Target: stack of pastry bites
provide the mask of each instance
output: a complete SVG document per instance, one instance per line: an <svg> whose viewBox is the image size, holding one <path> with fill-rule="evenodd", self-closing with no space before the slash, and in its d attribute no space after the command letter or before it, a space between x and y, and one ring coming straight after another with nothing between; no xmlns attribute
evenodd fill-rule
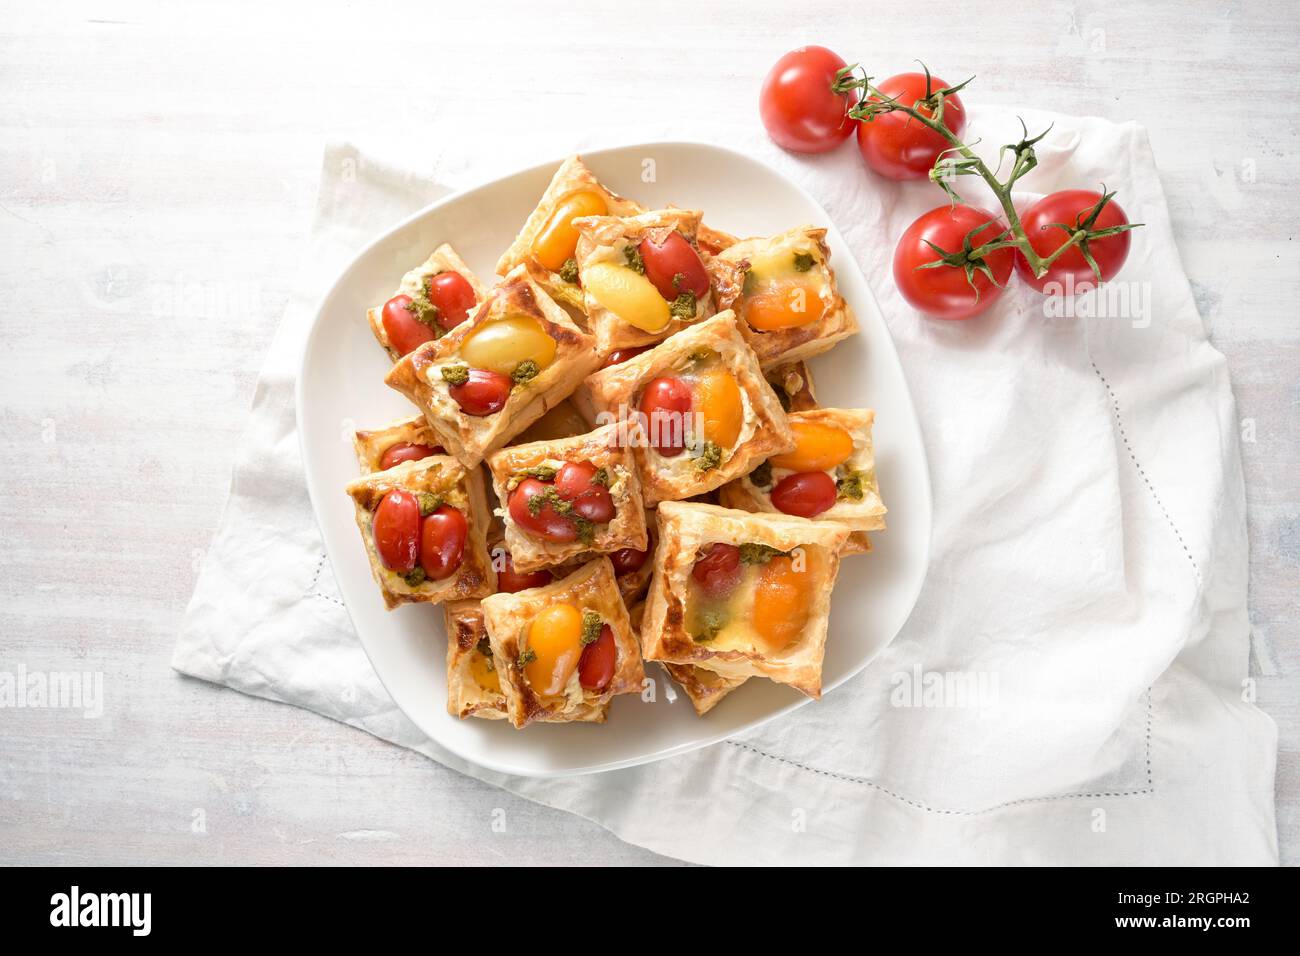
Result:
<svg viewBox="0 0 1300 956"><path fill-rule="evenodd" d="M417 405L419 415L355 437L363 475L347 487L384 603L442 603L446 621L448 710L459 717L506 718L517 728L533 722L604 722L613 696L643 690L643 660L660 661L702 715L749 678L767 678L819 697L830 599L841 558L870 550L868 533L885 527L875 473L871 410L822 408L816 401L807 361L858 330L853 313L838 291L822 229L804 225L769 237L740 240L705 225L698 210L650 209L609 191L576 156L562 165L497 267L500 280L486 289L447 244L403 277L391 298L368 314L373 333L395 363L385 381Z"/></svg>

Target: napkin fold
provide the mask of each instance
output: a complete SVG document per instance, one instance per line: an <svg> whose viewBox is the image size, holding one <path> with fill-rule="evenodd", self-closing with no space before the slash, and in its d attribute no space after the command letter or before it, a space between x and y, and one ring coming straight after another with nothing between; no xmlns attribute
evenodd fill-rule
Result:
<svg viewBox="0 0 1300 956"><path fill-rule="evenodd" d="M943 199L929 184L893 185L870 177L850 148L812 162L785 155L758 137L746 147L810 189L840 228L874 289L898 347L925 433L934 490L933 565L908 625L871 666L817 703L722 744L648 765L581 778L527 779L487 772L440 749L402 715L374 675L339 598L305 489L292 403L297 363L316 302L356 252L383 229L439 197L448 187L342 144L326 148L315 220L301 275L261 374L225 509L183 623L172 663L179 672L322 713L539 802L583 815L628 840L664 854L701 863L879 863L1216 864L1277 862L1272 793L1277 734L1271 720L1250 703L1245 509L1235 410L1224 359L1208 342L1178 258L1161 185L1145 132L1133 123L1023 113L1032 130L1054 122L1018 202L1061 188L1106 184L1137 222L1129 261L1109 291L1075 301L1073 315L1047 314L1042 297L1015 283L989 314L964 324L923 320L900 299L889 272L893 243L913 218ZM985 111L969 131L988 157L1022 135L1016 116Z"/></svg>

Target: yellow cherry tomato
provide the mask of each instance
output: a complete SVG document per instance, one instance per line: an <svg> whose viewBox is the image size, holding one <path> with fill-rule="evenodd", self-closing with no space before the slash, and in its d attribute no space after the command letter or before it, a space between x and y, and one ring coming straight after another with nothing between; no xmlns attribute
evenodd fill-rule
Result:
<svg viewBox="0 0 1300 956"><path fill-rule="evenodd" d="M492 693L501 693L499 675L491 666L491 657L475 651L470 663L471 676L481 688Z"/></svg>
<svg viewBox="0 0 1300 956"><path fill-rule="evenodd" d="M585 267L581 275L583 287L600 305L634 327L652 333L659 332L669 324L671 317L669 305L649 279L631 269L613 263L603 262Z"/></svg>
<svg viewBox="0 0 1300 956"><path fill-rule="evenodd" d="M771 558L760 570L755 588L752 616L752 626L764 652L771 654L783 651L801 634L807 622L813 600L812 560L805 556L808 565L797 571L793 557L781 555Z"/></svg>
<svg viewBox="0 0 1300 956"><path fill-rule="evenodd" d="M582 613L572 604L549 605L535 617L528 630L527 648L535 657L525 667L525 676L536 693L542 696L555 696L562 693L581 656Z"/></svg>
<svg viewBox="0 0 1300 956"><path fill-rule="evenodd" d="M769 463L774 467L799 472L830 471L846 461L853 454L853 441L848 432L839 427L811 421L791 421L790 425L796 441L796 448L791 452L770 458Z"/></svg>
<svg viewBox="0 0 1300 956"><path fill-rule="evenodd" d="M509 376L522 361L532 359L541 370L553 363L558 345L538 320L531 316L508 316L482 324L467 336L459 348L459 356L472 368L489 370Z"/></svg>
<svg viewBox="0 0 1300 956"><path fill-rule="evenodd" d="M702 414L704 437L724 450L733 447L739 436L744 420L743 406L740 389L734 376L724 368L711 368L701 374L695 384L695 406Z"/></svg>
<svg viewBox="0 0 1300 956"><path fill-rule="evenodd" d="M574 256L579 234L572 224L573 219L586 216L606 215L609 210L604 199L599 193L588 190L580 190L563 198L533 242L532 251L541 265L553 272L558 272L567 260Z"/></svg>
<svg viewBox="0 0 1300 956"><path fill-rule="evenodd" d="M741 307L741 316L751 327L760 331L771 331L808 325L821 319L826 306L819 294L818 284L798 279L782 279L765 285L743 299Z"/></svg>

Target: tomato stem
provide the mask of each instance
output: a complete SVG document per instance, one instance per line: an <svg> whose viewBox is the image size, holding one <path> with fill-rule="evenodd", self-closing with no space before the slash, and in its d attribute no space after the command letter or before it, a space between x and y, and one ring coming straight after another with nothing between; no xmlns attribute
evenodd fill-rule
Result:
<svg viewBox="0 0 1300 956"><path fill-rule="evenodd" d="M852 118L866 123L885 113L901 112L943 137L951 145L937 157L928 177L945 192L954 204L962 201L951 183L960 175L975 175L981 178L996 197L1009 227L994 239L973 248L968 246L959 254L939 260L943 264L966 269L969 277L971 264L977 269L987 255L1000 249L1013 248L1022 254L1036 277L1042 277L1056 260L1071 248L1078 248L1099 279L1100 271L1088 248L1090 242L1136 228L1140 223L1097 229L1093 228L1102 210L1115 196L1103 188L1103 197L1073 224L1054 224L1068 233L1068 240L1047 256L1040 256L1029 241L1013 202L1012 191L1015 183L1038 165L1035 147L1051 130L1052 125L1031 138L1022 118L1022 140L999 149L997 170L993 170L942 121L945 99L964 89L975 77L955 86L932 90L929 70L922 64L926 77L927 97L909 105L879 90L865 72L859 79L851 74L860 68L856 64L839 72L836 79L837 91L861 90L859 102L847 113ZM1010 172L1004 181L996 176L1008 151L1014 156Z"/></svg>

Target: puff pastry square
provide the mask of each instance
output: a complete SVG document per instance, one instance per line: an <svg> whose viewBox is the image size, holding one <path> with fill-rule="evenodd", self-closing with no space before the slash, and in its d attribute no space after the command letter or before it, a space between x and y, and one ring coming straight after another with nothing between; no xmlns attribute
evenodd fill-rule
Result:
<svg viewBox="0 0 1300 956"><path fill-rule="evenodd" d="M401 603L435 603L487 596L495 589L495 576L487 549L487 536L490 520L482 473L477 469L467 469L453 457L435 455L416 461L405 462L385 471L365 475L349 484L345 490L354 501L356 521L366 548L373 575L389 611ZM386 494L396 488L416 495L426 493L459 510L467 518L468 534L461 564L451 576L441 580L425 580L414 583L383 565L376 550L373 529L375 511Z"/></svg>
<svg viewBox="0 0 1300 956"><path fill-rule="evenodd" d="M566 397L599 364L592 337L581 331L522 267L493 289L477 313L440 339L423 344L396 364L384 381L419 406L443 447L468 467L476 466L486 454L506 444ZM502 409L488 416L468 416L451 396L448 377L468 370L459 348L487 324L508 318L533 318L556 344L555 358L533 377L516 383Z"/></svg>
<svg viewBox="0 0 1300 956"><path fill-rule="evenodd" d="M886 528L886 508L881 498L876 475L872 435L874 409L819 409L789 414L789 420L796 433L804 422L838 428L851 435L853 446L851 457L841 465L828 472L836 481L838 492L835 505L810 520L842 525L851 532L844 552L848 554L870 551L869 532ZM771 491L781 481L795 472L769 462L767 467L761 467L719 489L720 503L727 507L751 512L777 514L781 512L771 502Z"/></svg>
<svg viewBox="0 0 1300 956"><path fill-rule="evenodd" d="M382 464L385 453L400 446L422 446L437 454L442 454L437 436L428 425L423 416L415 416L392 423L379 430L357 430L354 435L354 446L362 473L366 474L384 470Z"/></svg>
<svg viewBox="0 0 1300 956"><path fill-rule="evenodd" d="M803 226L766 238L746 239L731 245L708 262L719 310L732 308L740 317L740 329L765 367L803 360L826 351L859 329L853 312L838 291L825 240L826 229ZM800 325L785 325L790 316L805 313L816 318Z"/></svg>
<svg viewBox="0 0 1300 956"><path fill-rule="evenodd" d="M472 716L487 719L505 719L507 715L506 697L502 691L486 629L480 601L470 600L443 604L447 643L447 662L448 712L462 719ZM609 706L608 701L604 706L588 708L571 720L598 723L605 722Z"/></svg>
<svg viewBox="0 0 1300 956"><path fill-rule="evenodd" d="M624 439L625 427L617 422L580 436L511 446L491 454L487 460L505 528L504 540L516 570L523 572L626 548L644 550L648 543L640 484L632 451ZM514 521L507 504L518 483L530 477L550 483L567 463L588 464L597 470L610 494L615 510L612 520L597 525L574 514L570 515L577 537L570 541L550 541L529 532ZM558 510L573 507L559 498L552 507Z"/></svg>
<svg viewBox="0 0 1300 956"><path fill-rule="evenodd" d="M604 186L578 156L571 156L560 165L539 201L511 245L497 263L497 273L504 276L523 264L531 268L540 282L558 302L578 309L582 309L582 293L574 278L576 274L576 259L571 251L565 259L574 258L574 264L569 267L548 257L543 250L539 256L538 241L558 225L556 221L573 212L569 200L578 193L597 197L593 212L605 215L622 216L636 215L646 210L641 204L621 196ZM576 242L576 233L570 237Z"/></svg>
<svg viewBox="0 0 1300 956"><path fill-rule="evenodd" d="M764 377L755 357L738 330L733 312L724 312L686 329L651 350L589 376L586 384L600 419L635 422L630 438L640 471L642 489L647 505L701 495L743 474L768 457L791 450L795 445L785 414L775 393ZM663 376L685 379L698 396L704 383L714 382L713 394L722 372L730 375L739 394L741 425L732 442L725 448L709 440L708 413L697 408L681 422L657 421L637 422L643 390L652 381ZM668 434L675 427L686 440L686 452L669 458L650 446L650 437Z"/></svg>
<svg viewBox="0 0 1300 956"><path fill-rule="evenodd" d="M583 307L602 357L618 349L654 344L714 314L715 310L711 287L700 299L689 291L664 304L665 326L653 332L642 330L603 304L592 292L591 284L582 277L593 269L627 268L641 273L627 278L652 291L654 287L646 277L638 250L643 240L661 243L673 232L679 233L697 250L701 214L695 211L664 209L627 217L605 216L578 218L572 223L580 235L575 252L579 278L583 288ZM656 291L652 301L659 302L663 299Z"/></svg>
<svg viewBox="0 0 1300 956"><path fill-rule="evenodd" d="M645 659L699 667L731 680L762 676L794 687L813 698L820 698L822 666L832 590L838 572L840 552L850 532L842 526L785 516L752 514L704 504L665 501L658 510L659 545L640 635ZM723 600L710 600L692 575L696 561L714 544L730 545L740 550L740 580Z"/></svg>
<svg viewBox="0 0 1300 956"><path fill-rule="evenodd" d="M406 295L418 303L422 300L427 304L428 280L444 272L456 272L463 276L475 291L476 308L470 310L468 318L484 300L487 292L480 281L450 245L444 243L436 248L426 261L404 275L397 289L389 298L399 295ZM383 303L367 310L368 321L376 339L389 355L394 363L403 357L390 341L383 324ZM429 314L427 308L414 313L429 316L426 323L435 337L445 334L445 330Z"/></svg>
<svg viewBox="0 0 1300 956"><path fill-rule="evenodd" d="M563 722L588 719L593 710L603 709L614 695L640 692L644 674L639 648L609 560L602 556L552 584L511 594L495 594L481 601L496 670L506 699L507 716L515 727L521 728L535 721ZM540 611L562 604L572 605L585 615L593 612L613 633L617 653L614 675L602 692L582 689L576 666L561 694L545 697L535 691L525 669L535 652L529 647L530 627Z"/></svg>

